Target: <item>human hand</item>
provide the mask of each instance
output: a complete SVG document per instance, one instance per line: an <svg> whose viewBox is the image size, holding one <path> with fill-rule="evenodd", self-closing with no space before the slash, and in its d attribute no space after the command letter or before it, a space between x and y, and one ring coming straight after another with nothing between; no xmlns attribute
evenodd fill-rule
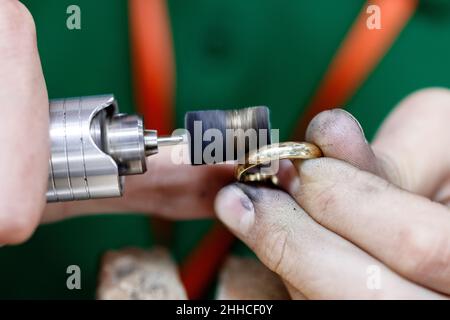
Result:
<svg viewBox="0 0 450 320"><path fill-rule="evenodd" d="M47 187L49 150L48 127L48 101L46 88L36 44L36 34L33 20L27 9L18 0L1 0L0 5L0 107L2 118L0 141L2 148L0 155L0 244L6 244L22 242L28 237L39 223L45 204L45 195Z"/></svg>
<svg viewBox="0 0 450 320"><path fill-rule="evenodd" d="M450 212L447 206L450 202L450 128L447 123L450 116L450 91L443 89L427 89L414 94L403 101L383 124L372 146L368 145L357 121L342 109L323 112L311 121L307 133L307 140L317 144L326 157L305 161L296 168L289 166L280 172L282 187L289 193L279 190L240 184L225 187L218 195L215 206L219 218L258 255L261 260L284 280L293 298L341 299L346 298L369 299L411 299L444 298L450 294ZM374 271L378 277L378 286L368 283Z"/></svg>
<svg viewBox="0 0 450 320"><path fill-rule="evenodd" d="M46 196L48 177L49 141L49 105L46 87L36 43L36 31L32 16L23 4L16 0L0 0L0 109L2 113L2 132L0 139L2 150L0 154L0 245L21 243L30 237L39 223L59 220L83 214L121 212L136 212L151 213L173 219L212 216L214 197L221 187L233 180L233 166L219 165L210 167L204 166L176 165L171 160L172 148L161 148L160 154L148 158L148 172L144 175L126 177L125 195L121 198L46 204Z"/></svg>

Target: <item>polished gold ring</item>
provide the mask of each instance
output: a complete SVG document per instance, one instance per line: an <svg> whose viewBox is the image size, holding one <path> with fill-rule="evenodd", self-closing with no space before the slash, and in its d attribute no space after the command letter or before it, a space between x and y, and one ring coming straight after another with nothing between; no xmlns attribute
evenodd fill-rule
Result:
<svg viewBox="0 0 450 320"><path fill-rule="evenodd" d="M251 152L246 156L244 164L238 164L235 171L235 176L238 181L247 182L254 182L271 181L276 184L276 178L274 174L261 172L262 171L255 171L256 168L265 165L269 164L273 161L286 159L293 160L304 160L317 158L322 156L321 150L314 144L306 142L285 142L283 143L271 144L258 149Z"/></svg>

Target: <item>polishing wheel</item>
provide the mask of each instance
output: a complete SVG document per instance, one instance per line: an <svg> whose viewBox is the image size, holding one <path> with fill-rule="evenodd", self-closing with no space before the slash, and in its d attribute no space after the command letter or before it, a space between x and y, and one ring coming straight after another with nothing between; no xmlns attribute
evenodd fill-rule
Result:
<svg viewBox="0 0 450 320"><path fill-rule="evenodd" d="M187 140L182 136L159 137L157 131L144 129L142 116L119 113L117 103L113 95L95 96L59 99L50 101L50 121L49 134L51 145L49 164L48 186L46 196L48 202L83 200L99 198L118 197L123 193L124 176L146 173L147 167L147 157L158 153L158 147L181 143ZM192 164L215 163L242 158L249 151L270 143L269 112L266 107L255 107L238 110L218 111L220 110L189 112L185 119L190 147Z"/></svg>
<svg viewBox="0 0 450 320"><path fill-rule="evenodd" d="M188 112L185 117L185 127L188 133L191 162L193 165L218 163L233 160L243 160L246 154L255 149L271 143L269 109L264 106L246 108L231 110L216 110L196 111Z"/></svg>

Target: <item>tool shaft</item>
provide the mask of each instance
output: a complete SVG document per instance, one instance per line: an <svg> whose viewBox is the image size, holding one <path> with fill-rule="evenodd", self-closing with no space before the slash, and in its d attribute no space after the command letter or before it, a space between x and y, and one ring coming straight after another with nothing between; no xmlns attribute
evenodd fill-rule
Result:
<svg viewBox="0 0 450 320"><path fill-rule="evenodd" d="M146 157L158 153L158 145L169 145L182 141L182 137L158 137L156 130L144 130L142 117L136 115L118 114L118 107L113 95L96 96L51 100L50 105L50 127L49 131L51 146L47 195L47 202L81 200L122 196L124 180L122 176L146 173Z"/></svg>
<svg viewBox="0 0 450 320"><path fill-rule="evenodd" d="M157 142L158 140L158 146L168 146L175 145L179 143L183 142L184 138L183 136L165 136L163 137L158 137Z"/></svg>

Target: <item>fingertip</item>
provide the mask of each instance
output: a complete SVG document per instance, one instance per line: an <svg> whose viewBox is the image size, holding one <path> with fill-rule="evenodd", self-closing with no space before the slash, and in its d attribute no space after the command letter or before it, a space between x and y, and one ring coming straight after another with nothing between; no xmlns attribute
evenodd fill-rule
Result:
<svg viewBox="0 0 450 320"><path fill-rule="evenodd" d="M350 134L354 138L366 142L365 136L362 127L355 117L345 110L341 109L332 109L330 110L324 111L318 114L313 118L308 126L306 133L306 140L316 143L320 146L326 146L331 142L335 143L348 140Z"/></svg>
<svg viewBox="0 0 450 320"><path fill-rule="evenodd" d="M348 112L342 109L332 109L320 113L311 121L306 133L307 140L317 145L326 157L330 157L345 161L361 169L375 173L377 172L376 159L365 137L362 127L355 117Z"/></svg>

